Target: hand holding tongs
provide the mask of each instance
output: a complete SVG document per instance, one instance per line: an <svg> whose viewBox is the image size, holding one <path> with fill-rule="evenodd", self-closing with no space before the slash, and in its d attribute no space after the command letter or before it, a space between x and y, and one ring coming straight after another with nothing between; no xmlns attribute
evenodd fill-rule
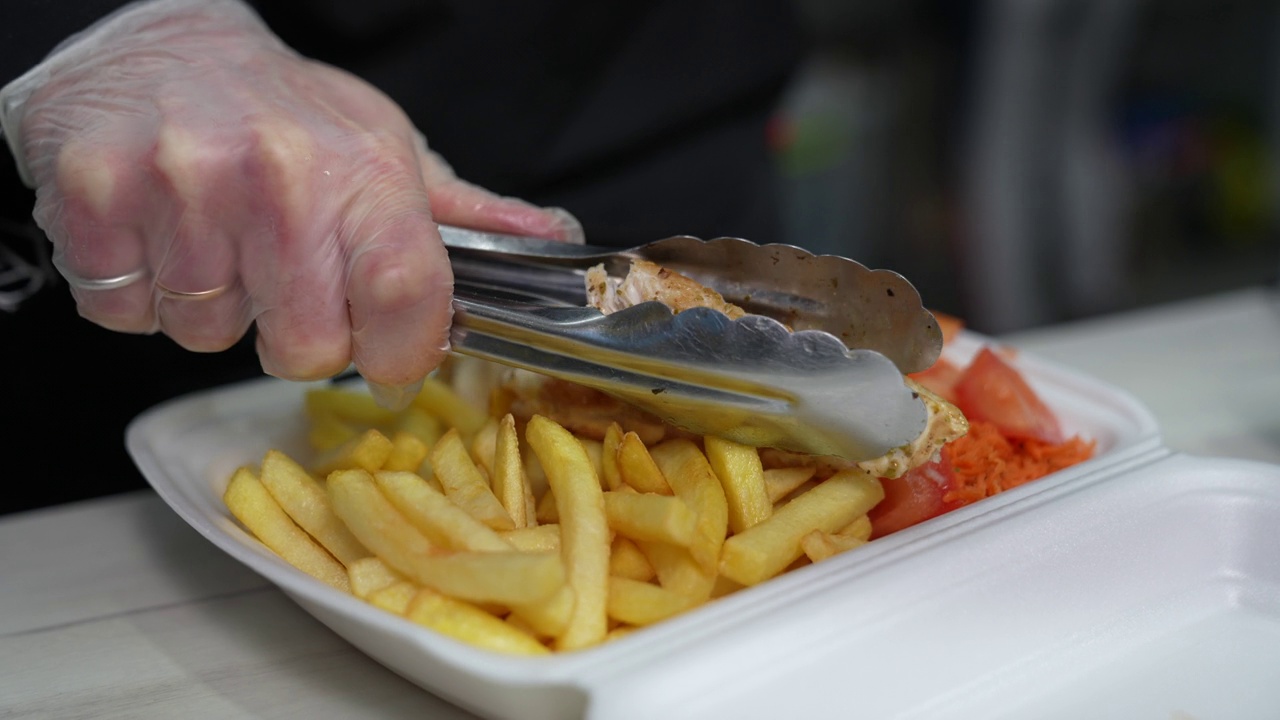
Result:
<svg viewBox="0 0 1280 720"><path fill-rule="evenodd" d="M869 269L850 259L816 255L790 245L759 245L731 237L706 241L676 236L631 249L620 250L493 234L440 226L455 274L455 312L451 341L455 351L579 383L624 399L679 427L698 434L713 434L743 443L860 460L878 457L915 439L926 428L926 405L904 384L903 374L929 368L941 352L941 331L913 286L896 272ZM625 276L633 258L645 259L699 281L751 314L735 320L707 307L674 312L659 302L648 302L607 315L586 305L585 270L602 262L611 277Z"/></svg>

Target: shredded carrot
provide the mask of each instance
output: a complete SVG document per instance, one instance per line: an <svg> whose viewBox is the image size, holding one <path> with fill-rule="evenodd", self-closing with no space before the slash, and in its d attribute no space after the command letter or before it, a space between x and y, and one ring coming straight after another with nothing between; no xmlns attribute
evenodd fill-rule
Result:
<svg viewBox="0 0 1280 720"><path fill-rule="evenodd" d="M993 424L983 421L971 421L968 433L945 446L942 452L943 462L951 467L956 481L955 486L944 495L944 502L957 507L980 500L1088 459L1093 455L1095 443L1076 436L1061 443L1049 443L1035 439L1013 440L1005 437Z"/></svg>

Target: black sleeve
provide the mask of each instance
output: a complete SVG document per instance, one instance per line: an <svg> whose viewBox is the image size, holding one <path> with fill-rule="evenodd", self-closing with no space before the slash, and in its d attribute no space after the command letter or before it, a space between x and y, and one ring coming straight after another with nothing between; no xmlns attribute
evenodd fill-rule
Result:
<svg viewBox="0 0 1280 720"><path fill-rule="evenodd" d="M105 15L126 4L128 0L73 0L69 2L62 0L6 0L4 9L0 13L0 86L6 84L40 62L56 45L69 36L87 27Z"/></svg>

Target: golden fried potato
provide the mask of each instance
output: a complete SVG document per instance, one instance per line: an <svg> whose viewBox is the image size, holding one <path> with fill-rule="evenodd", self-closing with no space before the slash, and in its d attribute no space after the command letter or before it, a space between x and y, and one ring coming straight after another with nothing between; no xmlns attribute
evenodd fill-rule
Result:
<svg viewBox="0 0 1280 720"><path fill-rule="evenodd" d="M472 645L508 654L523 655L543 655L549 653L549 649L530 634L472 605L424 588L417 593L407 608L406 617L411 621Z"/></svg>
<svg viewBox="0 0 1280 720"><path fill-rule="evenodd" d="M735 534L740 533L768 518L772 513L772 506L766 487L763 468L758 451L755 447L744 445L710 435L703 440L708 461L722 485L728 506L729 529Z"/></svg>
<svg viewBox="0 0 1280 720"><path fill-rule="evenodd" d="M351 591L346 569L317 543L288 516L249 468L240 468L234 474L224 494L224 502L235 517L268 548L294 567L344 592Z"/></svg>
<svg viewBox="0 0 1280 720"><path fill-rule="evenodd" d="M726 497L720 482L701 450L691 441L684 439L674 439L656 446L650 454L676 495L687 504L697 517L696 537L688 549L700 566L714 575L727 532L728 508Z"/></svg>
<svg viewBox="0 0 1280 720"><path fill-rule="evenodd" d="M284 511L304 530L344 565L370 556L371 552L359 542L332 510L326 491L303 467L286 455L276 450L268 450L261 465L260 480Z"/></svg>
<svg viewBox="0 0 1280 720"><path fill-rule="evenodd" d="M574 607L568 626L556 640L556 647L566 650L585 647L599 643L607 632L606 611L610 538L600 483L585 450L574 436L555 422L541 416L533 416L526 427L526 439L537 455L556 500L557 513L562 533L561 549L569 584L575 595Z"/></svg>
<svg viewBox="0 0 1280 720"><path fill-rule="evenodd" d="M861 470L848 470L840 472L783 506L770 518L739 535L734 535L724 542L720 570L723 575L745 585L754 585L774 576L803 555L801 539L814 530L831 533L847 526L870 509L883 498L884 492L878 479Z"/></svg>
<svg viewBox="0 0 1280 720"><path fill-rule="evenodd" d="M451 429L440 439L432 450L430 460L435 476L443 488L446 495L476 519L495 530L514 530L515 523L493 492L487 480L476 466L456 429Z"/></svg>

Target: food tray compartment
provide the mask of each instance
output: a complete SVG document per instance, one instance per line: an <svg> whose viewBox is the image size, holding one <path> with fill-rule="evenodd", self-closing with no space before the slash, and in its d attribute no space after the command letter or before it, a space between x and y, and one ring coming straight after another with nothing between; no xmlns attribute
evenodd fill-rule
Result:
<svg viewBox="0 0 1280 720"><path fill-rule="evenodd" d="M1143 465L1164 452L1151 414L1125 392L1022 353L1015 364L1063 421L1064 430L1097 439L1097 455L1087 462L876 541L856 551L796 571L597 648L544 658L509 658L467 646L397 618L320 583L289 566L246 534L228 513L220 497L234 468L259 461L269 447L305 455L302 400L308 385L265 379L195 394L164 403L139 416L128 428L127 445L140 469L165 502L213 543L278 585L309 612L364 651L416 683L475 712L494 717L644 717L685 688L694 705L736 703L735 698L776 691L791 699L792 712L823 707L820 693L796 694L773 683L790 666L824 691L853 691L855 675L802 674L822 657L801 652L807 627L817 630L813 642L850 657L885 652L900 644L895 635L865 634L876 628L892 628L909 608L894 599L894 583L926 588L940 561L926 558L948 547L967 547L981 530L999 534L1020 516L1051 525L1058 496ZM865 629L847 621L814 627L812 618L829 617L851 597L879 612L878 624ZM704 675L710 668L757 664L769 660L749 682L742 676L716 684ZM971 355L985 339L965 333L949 352ZM962 567L990 566L992 557L975 544ZM919 698L925 687L937 692L955 683L924 674L929 681L908 697ZM1033 551L1045 537L1007 538L1010 543ZM982 588L981 573L973 572L964 588ZM951 608L962 615L974 611L961 599ZM857 708L870 691L859 687ZM679 715L679 707L662 710Z"/></svg>
<svg viewBox="0 0 1280 720"><path fill-rule="evenodd" d="M1117 476L1098 474L1003 507L984 522L923 535L899 548L841 569L844 578L813 593L795 596L780 623L764 612L671 662L678 666L657 700L644 698L647 678L621 678L599 711L610 718L671 717L818 717L1038 719L1114 718L1164 720L1275 718L1280 710L1280 467L1249 462L1188 457L1159 452Z"/></svg>

